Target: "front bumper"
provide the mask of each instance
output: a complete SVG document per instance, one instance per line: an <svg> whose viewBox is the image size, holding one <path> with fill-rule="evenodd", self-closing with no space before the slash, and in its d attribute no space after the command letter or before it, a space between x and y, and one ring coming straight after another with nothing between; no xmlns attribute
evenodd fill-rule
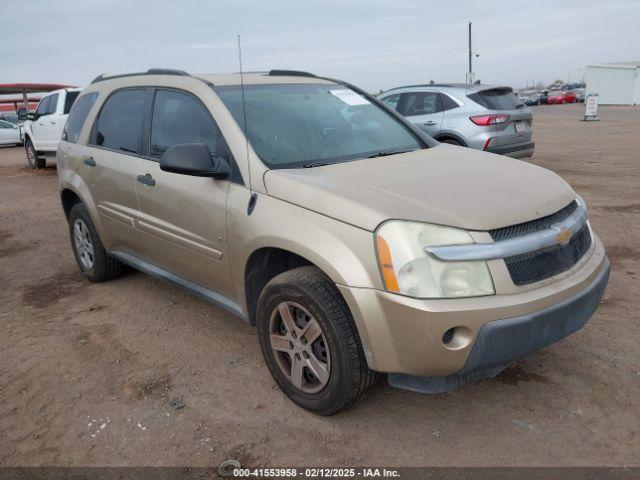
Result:
<svg viewBox="0 0 640 480"><path fill-rule="evenodd" d="M514 292L482 297L454 299L416 299L374 289L338 286L349 306L356 322L370 368L379 372L399 373L415 376L445 376L465 374L500 365L524 356L560 339L581 327L594 312L606 284L610 267L600 240L594 235L592 248L575 267L556 278L540 282L538 288L518 289ZM463 333L460 341L443 344L443 334L452 327Z"/></svg>
<svg viewBox="0 0 640 480"><path fill-rule="evenodd" d="M489 322L482 326L477 336L473 347L464 367L454 375L446 377L419 377L403 374L389 374L389 381L392 386L426 393L444 391L465 383L469 380L485 376L493 376L501 371L505 365L543 348L564 338L583 327L594 313L602 297L609 278L610 268L609 261L587 288L559 303L534 313L511 318Z"/></svg>

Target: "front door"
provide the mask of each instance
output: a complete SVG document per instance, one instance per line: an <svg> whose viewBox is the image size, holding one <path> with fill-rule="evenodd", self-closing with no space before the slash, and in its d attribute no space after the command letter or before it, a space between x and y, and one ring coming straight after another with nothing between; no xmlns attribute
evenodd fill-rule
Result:
<svg viewBox="0 0 640 480"><path fill-rule="evenodd" d="M443 112L442 103L438 92L422 91L416 92L402 93L396 110L415 125L433 137L441 130L442 126Z"/></svg>
<svg viewBox="0 0 640 480"><path fill-rule="evenodd" d="M175 145L189 143L203 143L207 145L212 155L229 158L228 147L209 111L198 98L186 92L170 89L158 89L155 93L149 134L148 159L137 169L135 183L140 209L138 227L145 237L141 247L141 254L144 259L185 279L222 294L232 293L227 255L226 204L229 180L217 180L166 172L160 169L159 160L166 149Z"/></svg>
<svg viewBox="0 0 640 480"><path fill-rule="evenodd" d="M42 150L47 149L46 130L46 123L48 119L49 104L51 96L47 96L42 98L38 105L35 114L36 118L31 123L31 130L33 134L32 140L36 150Z"/></svg>

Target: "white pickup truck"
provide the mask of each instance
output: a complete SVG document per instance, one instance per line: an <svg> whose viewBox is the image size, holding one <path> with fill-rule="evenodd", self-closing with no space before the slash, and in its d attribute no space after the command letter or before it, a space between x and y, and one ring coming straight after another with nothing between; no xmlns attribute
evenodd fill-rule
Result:
<svg viewBox="0 0 640 480"><path fill-rule="evenodd" d="M78 88L69 88L50 92L40 100L36 110L33 114L28 114L24 108L18 110L18 116L20 120L27 120L22 125L23 138L28 162L32 168L45 168L47 157L54 157L71 107L82 89Z"/></svg>

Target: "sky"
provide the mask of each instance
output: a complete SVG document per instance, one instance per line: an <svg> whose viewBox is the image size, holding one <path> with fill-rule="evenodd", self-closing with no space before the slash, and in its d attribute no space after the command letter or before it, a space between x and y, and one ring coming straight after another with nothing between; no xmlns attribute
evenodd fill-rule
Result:
<svg viewBox="0 0 640 480"><path fill-rule="evenodd" d="M200 0L34 0L24 1L0 0L0 82L44 82L86 85L97 75L141 71L152 67L175 68L194 73L238 72L237 34L241 35L244 70L296 69L345 80L373 92L407 84L464 81L467 68L467 22L473 22L474 68L478 80L521 88L534 82L582 81L586 64L640 60L640 0L562 0L458 1L402 0L315 0L208 1Z"/></svg>

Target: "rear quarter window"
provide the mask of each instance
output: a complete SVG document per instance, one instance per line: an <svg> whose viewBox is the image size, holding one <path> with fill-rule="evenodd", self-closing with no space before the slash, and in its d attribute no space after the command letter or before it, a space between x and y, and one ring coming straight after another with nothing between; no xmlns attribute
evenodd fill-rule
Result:
<svg viewBox="0 0 640 480"><path fill-rule="evenodd" d="M467 95L470 99L484 107L491 110L512 110L517 108L522 103L510 89L490 89Z"/></svg>
<svg viewBox="0 0 640 480"><path fill-rule="evenodd" d="M459 105L447 95L442 93L440 94L443 110L445 111L457 108L459 107Z"/></svg>
<svg viewBox="0 0 640 480"><path fill-rule="evenodd" d="M63 140L73 143L76 143L81 130L85 122L91 108L98 97L98 92L92 92L80 97L73 105L70 110L69 116L63 132Z"/></svg>

